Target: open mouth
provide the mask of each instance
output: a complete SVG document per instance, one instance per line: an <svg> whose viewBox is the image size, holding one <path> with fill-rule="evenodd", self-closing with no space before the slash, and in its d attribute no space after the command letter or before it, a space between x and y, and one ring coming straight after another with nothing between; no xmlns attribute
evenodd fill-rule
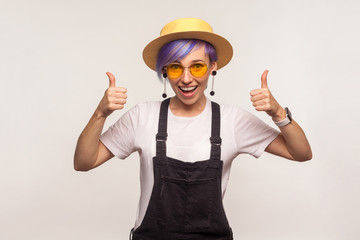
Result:
<svg viewBox="0 0 360 240"><path fill-rule="evenodd" d="M197 88L197 86L185 87L180 87L179 85L179 89L182 90L180 91L186 95L192 94Z"/></svg>

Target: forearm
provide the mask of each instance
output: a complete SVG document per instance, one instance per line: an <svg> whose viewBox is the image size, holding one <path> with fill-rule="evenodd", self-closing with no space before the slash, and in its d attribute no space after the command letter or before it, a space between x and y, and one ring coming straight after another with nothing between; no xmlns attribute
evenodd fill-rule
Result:
<svg viewBox="0 0 360 240"><path fill-rule="evenodd" d="M285 126L279 128L284 138L287 149L293 160L299 161L303 161L310 160L312 157L312 153L310 145L302 128L293 120L292 119L291 123Z"/></svg>
<svg viewBox="0 0 360 240"><path fill-rule="evenodd" d="M272 141L265 150L270 153L290 159L298 161L304 161L312 159L312 152L308 141L303 131L299 125L293 120L288 124L284 126L280 127L281 134L277 138ZM272 95L268 87L267 80L267 75L268 71L266 69L261 77L261 89L255 89L250 92L251 98L253 105L257 111L265 111L270 117L271 115L273 121L278 123L283 121L287 117L285 109L281 107Z"/></svg>
<svg viewBox="0 0 360 240"><path fill-rule="evenodd" d="M83 171L88 170L92 168L96 162L99 152L98 148L100 136L106 119L106 117L101 116L95 111L91 118L79 137L76 148L75 152L74 161L74 166L75 170Z"/></svg>
<svg viewBox="0 0 360 240"><path fill-rule="evenodd" d="M81 134L78 140L75 152L74 161L74 166L75 170L82 171L86 171L91 169L100 165L114 156L99 140L103 129L106 118L110 115L113 111L123 109L126 102L127 95L126 94L126 88L120 87L116 87L115 81L115 77L110 73L108 72L106 73L109 78L109 87L106 91L95 112Z"/></svg>

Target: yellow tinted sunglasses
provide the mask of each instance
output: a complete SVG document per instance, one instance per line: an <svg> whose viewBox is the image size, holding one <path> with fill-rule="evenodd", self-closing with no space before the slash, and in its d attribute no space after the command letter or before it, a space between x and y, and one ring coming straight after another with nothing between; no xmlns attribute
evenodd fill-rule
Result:
<svg viewBox="0 0 360 240"><path fill-rule="evenodd" d="M165 68L168 78L173 79L174 79L178 78L182 76L184 72L184 69L187 68L190 70L191 75L197 78L203 77L206 73L208 69L208 66L204 63L198 62L200 63L195 63L193 64L189 67L185 67L178 63L173 63L166 66Z"/></svg>

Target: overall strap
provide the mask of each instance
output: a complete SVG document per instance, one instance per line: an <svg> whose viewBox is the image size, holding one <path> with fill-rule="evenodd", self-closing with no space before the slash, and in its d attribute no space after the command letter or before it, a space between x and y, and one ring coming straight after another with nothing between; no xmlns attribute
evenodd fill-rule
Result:
<svg viewBox="0 0 360 240"><path fill-rule="evenodd" d="M168 109L170 101L170 97L166 99L161 103L160 110L158 128L158 132L156 136L156 157L160 157L165 158L166 156L166 142L168 134L167 133L167 125Z"/></svg>
<svg viewBox="0 0 360 240"><path fill-rule="evenodd" d="M220 105L214 102L211 102L212 106L212 125L210 141L211 143L211 152L210 159L215 160L221 160L221 144L222 140L220 136Z"/></svg>
<svg viewBox="0 0 360 240"><path fill-rule="evenodd" d="M168 110L170 99L170 97L161 103L160 110L158 128L158 132L156 136L156 156L164 158L166 157L166 142L168 134L167 133L167 124ZM221 143L222 141L220 137L220 105L214 102L211 102L212 108L212 118L211 135L210 139L211 145L211 150L210 159L216 160L220 160L221 156Z"/></svg>

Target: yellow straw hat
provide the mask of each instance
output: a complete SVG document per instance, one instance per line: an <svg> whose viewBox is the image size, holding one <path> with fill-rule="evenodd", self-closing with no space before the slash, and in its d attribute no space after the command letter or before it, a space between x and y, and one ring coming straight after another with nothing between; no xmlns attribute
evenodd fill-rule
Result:
<svg viewBox="0 0 360 240"><path fill-rule="evenodd" d="M152 41L144 48L143 53L143 58L147 66L152 69L156 71L157 56L162 46L172 41L182 39L197 39L202 40L208 42L213 45L216 51L218 57L217 66L218 70L223 67L229 63L231 59L233 54L233 50L231 44L223 37L214 33L212 27L206 22L200 19L192 18L182 18L173 21L165 25L160 32L160 36Z"/></svg>

